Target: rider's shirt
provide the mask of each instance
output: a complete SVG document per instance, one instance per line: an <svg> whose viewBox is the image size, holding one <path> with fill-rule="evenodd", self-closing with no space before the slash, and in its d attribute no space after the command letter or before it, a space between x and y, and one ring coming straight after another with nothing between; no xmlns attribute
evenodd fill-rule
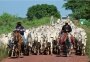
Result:
<svg viewBox="0 0 90 62"><path fill-rule="evenodd" d="M24 32L25 30L23 26L16 26L16 30L19 31L21 35L24 35Z"/></svg>
<svg viewBox="0 0 90 62"><path fill-rule="evenodd" d="M72 30L70 25L65 25L62 27L62 31L65 33L67 33L68 31L68 33L72 31Z"/></svg>
<svg viewBox="0 0 90 62"><path fill-rule="evenodd" d="M68 24L66 27L66 30L68 33L69 29Z"/></svg>

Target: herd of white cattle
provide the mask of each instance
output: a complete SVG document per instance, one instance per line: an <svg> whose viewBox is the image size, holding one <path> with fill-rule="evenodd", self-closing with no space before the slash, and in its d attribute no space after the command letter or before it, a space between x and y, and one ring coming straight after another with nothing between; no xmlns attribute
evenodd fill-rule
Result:
<svg viewBox="0 0 90 62"><path fill-rule="evenodd" d="M61 19L63 20L58 19L57 22L52 25L46 25L40 26L36 28L34 28L26 29L24 36L25 36L25 40L26 38L28 43L29 41L29 45L32 46L33 41L36 40L41 43L42 46L43 42L44 44L43 39L45 36L45 40L48 40L46 41L51 43L51 48L52 46L52 40L56 40L58 37L63 25L64 25L67 20L70 26L71 24L72 30L71 34L74 36L76 37L74 38L78 38L76 39L81 40L84 45L84 52L85 50L86 45L87 37L85 30L76 26L72 23L72 21L66 19L66 20ZM7 47L7 43L8 44L11 39L12 41L12 35L11 34L13 33L10 33L6 34L1 34L0 37L0 46L3 45L5 47Z"/></svg>

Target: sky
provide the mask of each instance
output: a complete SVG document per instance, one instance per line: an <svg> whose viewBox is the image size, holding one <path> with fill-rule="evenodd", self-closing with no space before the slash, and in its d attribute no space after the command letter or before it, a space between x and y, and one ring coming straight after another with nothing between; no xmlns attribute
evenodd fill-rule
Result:
<svg viewBox="0 0 90 62"><path fill-rule="evenodd" d="M0 0L0 14L1 16L4 12L8 13L12 15L17 15L19 17L26 17L26 15L28 8L34 5L39 4L44 4L55 5L60 13L62 17L66 16L72 12L69 10L65 10L65 8L63 8L63 4L66 2L63 0Z"/></svg>

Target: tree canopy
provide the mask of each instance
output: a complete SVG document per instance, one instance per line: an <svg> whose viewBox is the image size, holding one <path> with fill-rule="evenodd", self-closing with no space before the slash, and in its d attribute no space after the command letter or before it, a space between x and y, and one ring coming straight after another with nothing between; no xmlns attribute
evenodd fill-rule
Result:
<svg viewBox="0 0 90 62"><path fill-rule="evenodd" d="M40 4L36 5L35 5L29 8L28 9L27 13L27 17L30 21L31 20L35 18L39 19L43 17L45 17L52 16L52 15L58 18L60 18L60 14L56 7L57 6L44 4L39 5Z"/></svg>
<svg viewBox="0 0 90 62"><path fill-rule="evenodd" d="M75 19L79 19L83 18L86 19L90 19L89 16L90 18L90 1L88 0L65 0L67 1L64 5L65 9L73 10L72 11L72 15Z"/></svg>
<svg viewBox="0 0 90 62"><path fill-rule="evenodd" d="M11 24L10 23L10 22L14 22L16 20L16 16L13 16L7 13L3 13L0 17L0 26L5 25Z"/></svg>

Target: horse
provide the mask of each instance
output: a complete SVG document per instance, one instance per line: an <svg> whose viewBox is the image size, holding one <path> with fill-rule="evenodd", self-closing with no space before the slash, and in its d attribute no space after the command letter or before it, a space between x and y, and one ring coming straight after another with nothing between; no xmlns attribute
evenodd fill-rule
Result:
<svg viewBox="0 0 90 62"><path fill-rule="evenodd" d="M70 45L68 45L69 46L68 52L70 56L70 54L75 53L76 55L86 55L84 54L84 48L83 47L84 47L84 44L82 43L82 40L79 38L78 40L77 38L74 37L72 34L64 34L62 39L59 40L61 40L61 42L63 44L64 42L69 41L70 42ZM64 38L64 36L66 37ZM66 39L64 40L64 39ZM68 36L67 35L68 35ZM66 40L66 41L65 41Z"/></svg>
<svg viewBox="0 0 90 62"><path fill-rule="evenodd" d="M24 45L22 37L19 31L14 31L13 34L13 38L14 44L12 49L14 50L12 50L15 56L18 57L22 56L24 50L24 46L22 45ZM12 53L12 55L13 55L13 54Z"/></svg>
<svg viewBox="0 0 90 62"><path fill-rule="evenodd" d="M73 36L68 34L69 33L63 33L59 36L60 38L59 39L59 43L61 47L61 49L64 54L65 56L66 54L66 56L71 54L71 46L74 45L74 37Z"/></svg>

